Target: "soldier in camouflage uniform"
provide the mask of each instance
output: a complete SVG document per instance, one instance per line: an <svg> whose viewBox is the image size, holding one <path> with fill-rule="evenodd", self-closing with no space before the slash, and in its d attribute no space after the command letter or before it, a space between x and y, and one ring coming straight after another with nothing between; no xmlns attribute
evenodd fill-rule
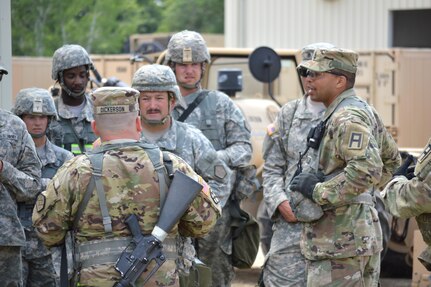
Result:
<svg viewBox="0 0 431 287"><path fill-rule="evenodd" d="M18 117L7 111L0 109L0 201L0 220L2 231L0 237L0 281L3 286L23 286L22 271L22 251L25 247L26 241L23 227L18 216L17 205L17 201L33 200L40 189L41 163L37 156L34 143L29 134L23 121Z"/></svg>
<svg viewBox="0 0 431 287"><path fill-rule="evenodd" d="M41 191L45 190L48 183L63 163L73 157L72 153L52 144L47 138L46 134L49 124L57 118L54 102L48 90L36 88L22 89L17 95L15 105L11 111L25 122L27 129L36 145L36 150L42 165ZM34 204L34 200L18 203L18 213L24 228L27 242L26 247L23 253L23 277L28 286L56 286L55 279L55 273L51 257L51 253L37 236L32 226L31 217ZM59 274L60 253L57 251L55 256L57 265L57 281Z"/></svg>
<svg viewBox="0 0 431 287"><path fill-rule="evenodd" d="M174 73L169 67L155 64L153 65L145 65L136 71L133 78L132 87L140 91L141 95L139 100L141 113L141 121L143 128L141 141L155 144L163 150L171 152L179 156L183 159L201 176L207 181L216 195L221 202L221 206L224 206L230 194L229 187L229 180L231 176L231 171L224 162L218 159L216 152L211 143L202 133L202 132L191 125L174 120L170 114L175 105L183 103ZM180 253L183 259L178 262L179 271L185 276L189 274L189 270L196 254L191 238L182 238L178 239L184 244L180 244Z"/></svg>
<svg viewBox="0 0 431 287"><path fill-rule="evenodd" d="M304 152L306 147L306 137L310 128L316 126L323 115L325 109L324 104L312 101L306 94L303 98L291 101L282 107L275 122L269 126L263 147L265 164L263 174L264 198L269 218L274 220L274 234L265 235L265 238L272 238L263 271L263 278L265 286L306 286L306 266L305 259L301 253L299 241L302 231L302 223L296 221L297 210L292 213L292 202L291 193L288 186L296 171L298 160L300 160L300 152ZM310 60L315 49L334 47L331 43L314 43L303 48L301 52L303 62ZM304 170L309 170L309 165L313 166L311 160L315 160L316 156L310 156L315 150L308 150L310 154L302 164ZM314 219L318 219L321 210L317 208ZM305 76L300 74L302 82ZM307 212L312 211L308 208Z"/></svg>
<svg viewBox="0 0 431 287"><path fill-rule="evenodd" d="M409 174L396 176L388 183L383 192L382 196L384 200L386 207L392 215L401 218L415 217L424 240L428 247L422 252L418 258L421 263L425 266L428 271L431 271L431 228L430 224L431 208L431 137L428 143L424 150L419 157L412 178L410 178Z"/></svg>
<svg viewBox="0 0 431 287"><path fill-rule="evenodd" d="M151 233L158 219L161 205L159 182L163 181L153 164L154 157L150 157L150 152L156 152L156 157L162 162L163 155L154 145L143 147L139 141L141 134L141 123L138 111L138 103L139 91L130 88L110 87L102 87L93 92L95 121L91 123L94 131L101 138L102 144L98 149L105 152L100 160L104 163L100 167L103 190L97 189L91 192L106 195L104 199L95 195L90 197L80 216L76 220L74 233L76 266L81 266L76 270L75 279L82 286L112 286L121 276L114 268L115 262L130 241L130 232L124 221L128 215L134 213L138 218L143 235ZM38 196L32 218L38 234L47 246L53 246L64 242L66 231L71 229L94 169L87 155L80 155L65 163L48 185L47 190ZM175 262L177 255L175 240L177 233L184 236L201 237L208 233L220 215L220 209L210 188L182 159L170 153L165 154L172 163L173 171L180 170L203 185L203 189L199 194L163 243L163 247L167 260L145 286L178 286L178 275ZM141 287L143 278L148 275L148 269L135 284ZM149 270L155 265L151 264Z"/></svg>
<svg viewBox="0 0 431 287"><path fill-rule="evenodd" d="M96 137L91 129L91 121L93 120L92 103L90 98L86 91L90 70L94 69L93 64L88 54L84 48L78 45L64 45L55 51L53 56L52 71L52 79L59 83L61 88L60 96L55 98L55 102L59 118L58 122L53 122L50 127L50 132L49 136L52 142L56 145L64 148L76 154L79 154L89 150Z"/></svg>
<svg viewBox="0 0 431 287"><path fill-rule="evenodd" d="M362 286L377 286L380 269L380 252L382 248L382 233L377 212L374 206L373 192L374 186L380 186L384 180L384 164L381 158L392 159L395 167L399 162L399 155L395 142L386 139L387 131L382 129L373 109L364 101L358 98L353 90L357 65L357 53L349 50L334 48L330 49L316 49L311 60L301 63L298 68L305 69L305 88L311 100L323 102L327 108L321 123L315 130L314 147L318 148L318 164L314 170L302 172L292 180L290 189L301 193L321 206L324 213L320 219L311 223L305 223L301 245L302 252L307 260L307 286L336 286L347 284Z"/></svg>
<svg viewBox="0 0 431 287"><path fill-rule="evenodd" d="M200 83L207 65L210 61L210 56L205 41L199 33L186 30L173 35L169 42L166 57L166 62L174 72L182 95L186 102L185 106L177 105L171 114L175 119L183 121L196 127L210 140L217 152L218 158L222 159L233 171L231 193L234 185L237 169L248 165L252 154L251 138L250 130L243 115L239 109L227 95L218 91L203 90ZM230 230L231 220L229 212L229 202L223 206L222 218L218 221L215 229L206 237L199 241L198 255L206 264L210 266L213 274L213 286L229 286L234 276L234 271L231 260L232 248L232 242ZM181 117L186 109L195 101L201 101L185 120ZM237 198L241 199L249 195L234 193Z"/></svg>

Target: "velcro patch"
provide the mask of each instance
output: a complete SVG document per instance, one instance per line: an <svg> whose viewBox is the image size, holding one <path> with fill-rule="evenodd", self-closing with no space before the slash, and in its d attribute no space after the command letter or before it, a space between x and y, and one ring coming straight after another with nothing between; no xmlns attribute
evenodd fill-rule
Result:
<svg viewBox="0 0 431 287"><path fill-rule="evenodd" d="M364 134L361 132L351 132L350 135L349 140L348 149L353 150L360 150L363 148L363 144Z"/></svg>
<svg viewBox="0 0 431 287"><path fill-rule="evenodd" d="M217 178L222 179L224 179L227 173L224 167L225 166L220 165L216 165L215 167L214 165L214 174Z"/></svg>
<svg viewBox="0 0 431 287"><path fill-rule="evenodd" d="M41 192L37 197L35 204L35 205L37 212L41 212L45 207L46 202L46 198Z"/></svg>

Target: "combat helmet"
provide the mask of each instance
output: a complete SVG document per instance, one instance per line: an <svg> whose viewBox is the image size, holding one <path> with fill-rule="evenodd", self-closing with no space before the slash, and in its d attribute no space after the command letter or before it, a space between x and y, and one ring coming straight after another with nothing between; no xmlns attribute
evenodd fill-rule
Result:
<svg viewBox="0 0 431 287"><path fill-rule="evenodd" d="M64 83L63 75L63 71L69 69L76 67L82 66L86 66L88 72L90 70L94 70L93 62L91 60L87 52L84 48L79 45L73 44L69 45L65 45L61 47L54 52L52 66L52 79L59 82L61 86L69 95L73 97L77 97L81 96L85 93L85 89L79 93L75 93L68 89Z"/></svg>
<svg viewBox="0 0 431 287"><path fill-rule="evenodd" d="M139 68L135 73L132 82L132 88L133 88L139 91L166 91L171 93L175 98L178 103L184 102L180 92L179 88L177 84L175 75L169 67L157 64L153 64L151 65L146 65Z"/></svg>
<svg viewBox="0 0 431 287"><path fill-rule="evenodd" d="M210 55L205 41L199 33L192 31L185 30L180 32L173 35L170 40L168 44L166 56L165 60L168 65L172 62L177 63L200 63L204 62L209 63L210 61Z"/></svg>
<svg viewBox="0 0 431 287"><path fill-rule="evenodd" d="M16 101L14 106L11 111L16 115L20 117L26 114L31 115L46 115L51 120L57 119L57 114L54 102L49 91L45 89L37 88L27 88L19 91L16 97Z"/></svg>

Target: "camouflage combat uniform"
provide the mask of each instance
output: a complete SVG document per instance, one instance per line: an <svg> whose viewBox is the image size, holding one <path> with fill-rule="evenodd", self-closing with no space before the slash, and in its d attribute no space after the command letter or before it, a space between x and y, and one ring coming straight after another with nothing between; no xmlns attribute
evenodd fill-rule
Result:
<svg viewBox="0 0 431 287"><path fill-rule="evenodd" d="M250 162L252 152L250 139L251 135L243 115L239 109L227 95L217 91L211 91L201 103L188 117L185 122L199 128L203 133L210 140L217 151L218 157L224 161L233 170L242 165L246 165ZM224 286L234 278L234 271L231 264L230 257L232 250L232 246L230 230L230 216L228 211L229 201L223 208L222 218L218 221L216 226L210 234L203 239L199 241L199 258L211 267L213 275L213 282L217 281L221 282L219 286ZM199 90L193 94L189 95L184 99L188 105L203 91ZM173 117L178 118L185 109L181 106L176 106L173 112ZM205 108L210 102L215 105L210 109ZM232 177L231 183L235 181L235 177ZM219 245L219 249L214 247ZM208 121L212 124L207 125Z"/></svg>
<svg viewBox="0 0 431 287"><path fill-rule="evenodd" d="M319 113L312 113L308 108L307 97L292 101L283 106L274 124L269 126L263 149L265 162L263 175L264 195L265 202L270 218L274 219L273 234L269 251L266 257L263 279L266 286L306 286L306 263L301 251L299 244L303 226L302 222L290 223L284 220L277 210L278 206L284 201L292 202L288 186L296 170L300 152L304 153L306 146L306 137L310 129L318 124L324 112L323 107ZM315 166L316 156L316 151L311 149L302 164L304 170L308 170ZM283 148L279 147L282 142Z"/></svg>
<svg viewBox="0 0 431 287"><path fill-rule="evenodd" d="M0 197L1 222L2 230L0 237L0 280L4 286L23 286L22 275L21 248L25 247L26 241L23 227L20 222L17 211L17 201L33 200L40 189L41 164L37 156L33 140L28 133L25 124L17 117L11 113L4 110L0 109L0 159L3 163L3 167L0 173L1 188Z"/></svg>
<svg viewBox="0 0 431 287"><path fill-rule="evenodd" d="M146 151L136 141L119 139L102 143L102 148L111 144L130 144L125 146L106 151L103 157L102 179L106 197L106 203L112 222L112 233L110 237L105 232L98 196L92 196L83 212L75 233L75 240L77 251L92 247L86 252L79 252L77 257L82 267L77 273L80 286L112 286L120 277L119 272L114 269L114 263L127 243L122 246L111 260L90 264L86 258L90 257L96 261L100 253L91 246L100 242L104 244L125 239L131 234L124 222L126 217L133 213L137 216L143 234L151 233L159 217L160 207L159 181L164 179L159 178ZM43 194L39 196L33 215L33 221L39 235L47 246L53 246L61 243L74 220L79 205L92 176L92 167L87 155L80 155L65 163L59 170ZM202 184L204 188L195 199L163 244L168 259L148 282L148 286L178 286L178 275L175 262L175 237L179 234L184 236L201 237L208 233L215 223L220 214L219 206L214 201L211 189L183 160L170 153L166 154L172 162L173 170L179 170ZM121 95L116 106L109 106L114 112L126 107L136 112L138 91L128 88L101 88L92 93L101 97L105 95L108 99L100 104L108 104L111 96ZM144 272L136 283L138 287L148 272ZM135 99L135 105L131 105L132 95ZM112 254L117 251L109 250ZM155 265L151 264L149 270ZM162 161L162 153L159 160Z"/></svg>
<svg viewBox="0 0 431 287"><path fill-rule="evenodd" d="M419 156L414 173L415 177L410 180L403 176L396 176L388 183L383 192L382 196L386 207L392 215L401 218L415 217L424 240L428 247L422 252L418 258L427 269L431 271L431 230L430 226L431 204L431 137L428 143L421 155Z"/></svg>
<svg viewBox="0 0 431 287"><path fill-rule="evenodd" d="M79 145L80 141L87 151L91 149L91 145L97 138L91 128L91 121L93 120L92 103L89 94L85 94L85 105L79 117L77 117L70 111L70 107L64 104L61 97L56 98L55 101L59 118L58 122L53 122L50 126L50 138L54 144L72 152L75 154L82 154Z"/></svg>
<svg viewBox="0 0 431 287"><path fill-rule="evenodd" d="M53 261L51 257L51 253L37 236L31 221L32 212L34 205L34 199L27 201L18 203L18 212L21 222L24 227L26 238L26 246L23 250L23 280L27 286L56 286ZM22 117L26 115L48 116L48 124L57 117L56 111L53 100L50 93L45 89L35 88L21 89L16 98L16 102L12 110L15 115ZM67 160L73 157L72 153L52 144L44 134L46 141L44 145L36 148L37 154L42 164L41 185L40 192L46 189L46 186L60 166Z"/></svg>

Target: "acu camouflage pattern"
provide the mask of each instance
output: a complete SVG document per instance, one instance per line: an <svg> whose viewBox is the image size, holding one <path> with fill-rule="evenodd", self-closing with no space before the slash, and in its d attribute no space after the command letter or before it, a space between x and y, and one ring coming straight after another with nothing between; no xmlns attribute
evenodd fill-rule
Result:
<svg viewBox="0 0 431 287"><path fill-rule="evenodd" d="M401 218L415 217L424 240L428 247L422 252L418 258L427 269L431 271L431 139L430 139L422 154L419 156L415 171L416 177L409 180L403 176L398 176L389 182L383 192L383 197L386 207L392 215Z"/></svg>
<svg viewBox="0 0 431 287"><path fill-rule="evenodd" d="M192 31L185 30L180 32L173 35L170 40L168 44L166 56L165 61L167 63L171 62L188 64L186 63L195 63L210 62L210 55L205 41L199 33Z"/></svg>
<svg viewBox="0 0 431 287"><path fill-rule="evenodd" d="M73 144L78 144L78 140L80 140L85 144L92 144L97 138L91 127L91 122L93 119L93 104L89 94L85 94L85 105L78 118L72 113L69 106L65 105L61 97L55 99L59 120L51 122L49 127L48 136L52 143L58 146L63 147Z"/></svg>
<svg viewBox="0 0 431 287"><path fill-rule="evenodd" d="M28 133L24 122L13 114L0 108L0 159L3 163L3 167L0 173L0 206L1 214L0 219L2 230L0 237L0 260L1 264L0 273L0 281L9 286L22 286L22 271L21 248L26 245L24 230L18 217L17 208L17 201L33 200L40 188L41 164L37 156L33 140Z"/></svg>
<svg viewBox="0 0 431 287"><path fill-rule="evenodd" d="M61 47L55 51L53 56L52 71L52 79L56 81L59 80L58 76L60 72L64 71L64 70L80 66L87 65L91 68L94 66L87 52L84 48L79 45L72 44L70 45L65 45Z"/></svg>
<svg viewBox="0 0 431 287"><path fill-rule="evenodd" d="M16 101L14 106L11 111L17 116L21 116L25 114L32 115L45 115L50 116L56 119L57 113L54 102L48 90L39 88L27 88L19 91L16 97Z"/></svg>
<svg viewBox="0 0 431 287"><path fill-rule="evenodd" d="M136 214L139 219L141 229L144 234L149 234L157 222L160 211L160 201L158 177L147 154L142 148L134 146L108 151L104 154L102 178L105 189L107 205L112 220L113 234L114 238L130 236L130 232L124 222L126 216L132 213ZM84 154L74 158L63 165L43 193L46 198L46 202L44 208L35 208L33 215L33 221L39 235L47 246L57 245L63 242L66 232L70 229L79 204L90 180L92 173L92 168L89 160ZM208 233L215 223L220 214L219 206L214 202L210 195L210 189L200 177L181 158L169 153L169 157L172 161L174 170L180 170L205 186L204 190L197 196L178 224L174 228L168 237L174 237L178 234L191 237L201 237ZM75 235L76 244L102 239L106 238L97 193L94 192L79 222ZM115 280L119 280L119 274L114 268L114 261L105 264L96 265L81 269L79 281L81 285L98 286L112 286ZM174 260L168 260L151 279L147 286L178 286L178 277ZM137 285L142 284L138 279Z"/></svg>
<svg viewBox="0 0 431 287"><path fill-rule="evenodd" d="M359 256L372 256L379 253L382 249L382 233L377 212L372 202L362 202L351 203L358 195L372 192L373 188L381 182L383 166L381 151L387 149L387 153L393 154L392 158L393 162L399 162L398 149L394 142L387 141L379 142L380 138L385 135L383 130L378 128L379 124L370 110L351 106L342 107L331 114L344 99L353 99L358 100L353 89L349 89L340 94L328 108L325 114L325 119L329 117L324 137L320 146L319 169L326 175L327 179L324 183L318 183L314 189L313 198L315 202L326 207L323 218L314 223L306 223L301 245L304 256L310 260L338 259ZM378 146L383 143L387 146ZM388 157L388 162L392 159Z"/></svg>
<svg viewBox="0 0 431 287"><path fill-rule="evenodd" d="M230 194L231 178L232 171L228 168L224 162L217 158L216 152L210 142L201 132L201 131L190 125L172 120L172 125L166 133L155 142L151 142L143 136L140 140L145 143L153 143L163 150L171 152L182 158L185 161L208 183L220 204L223 207L226 203ZM179 254L181 255L177 265L180 271L184 274L188 274L193 260L196 256L196 252L194 247L190 238L181 237L179 241Z"/></svg>
<svg viewBox="0 0 431 287"><path fill-rule="evenodd" d="M306 264L305 259L301 253L300 242L303 223L287 223L278 212L277 208L284 201L289 201L296 215L301 216L295 208L294 199L298 193L290 191L289 184L296 171L296 167L299 157L299 152L304 152L306 147L306 137L310 129L318 124L325 110L317 114L312 113L307 107L306 97L289 102L282 107L274 124L269 127L264 143L263 154L265 162L263 174L264 198L269 215L274 221L271 247L266 257L264 268L264 282L266 286L306 286ZM303 160L303 170L310 170L314 167L317 156L315 150L310 149L307 156ZM310 213L311 209L303 213L303 216L317 216ZM283 145L285 154L279 144ZM321 209L316 210L321 213Z"/></svg>
<svg viewBox="0 0 431 287"><path fill-rule="evenodd" d="M210 140L217 152L218 158L224 161L231 169L235 170L235 168L248 165L252 155L251 138L250 129L241 111L226 94L217 91L210 91L203 100L193 111L184 122L192 125L200 129L205 136ZM226 286L234 276L234 270L231 263L232 245L232 241L230 229L230 218L227 203L223 208L223 212L222 217L210 234L203 239L199 241L199 258L212 269L213 286ZM203 92L207 92L199 88L197 91L183 98L188 106ZM176 106L172 113L173 118L177 119L183 113L186 108L181 106ZM236 172L233 171L230 183L235 184ZM238 194L237 197L242 198L249 195ZM228 190L233 193L231 185Z"/></svg>
<svg viewBox="0 0 431 287"><path fill-rule="evenodd" d="M184 101L181 95L181 93L177 84L175 75L171 68L163 65L153 64L151 65L145 65L139 68L135 73L133 77L132 84L132 88L136 89L141 92L146 91L165 91L169 92L173 94L176 100L177 104L183 104Z"/></svg>

